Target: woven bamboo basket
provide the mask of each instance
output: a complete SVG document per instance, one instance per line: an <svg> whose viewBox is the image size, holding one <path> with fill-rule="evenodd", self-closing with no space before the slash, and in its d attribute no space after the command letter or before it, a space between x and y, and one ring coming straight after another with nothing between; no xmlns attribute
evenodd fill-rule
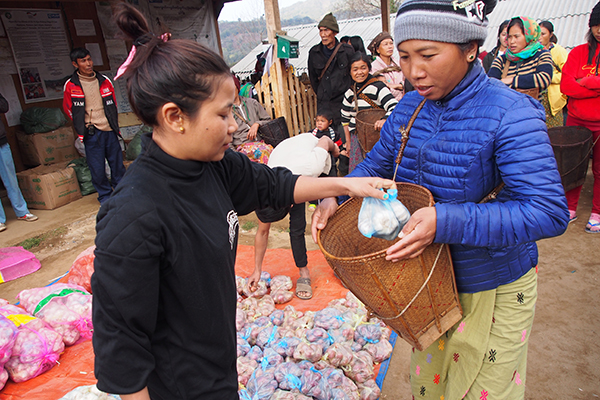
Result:
<svg viewBox="0 0 600 400"><path fill-rule="evenodd" d="M370 151L380 138L380 132L375 129L374 123L384 117L386 113L386 111L382 109L369 109L365 110L362 110L358 112L355 118L356 124L356 130L357 136L361 149L366 153Z"/></svg>
<svg viewBox="0 0 600 400"><path fill-rule="evenodd" d="M386 251L394 242L376 238L366 238L359 231L357 227L359 213L362 203L362 198L352 198L340 206L331 218L324 230L318 232L318 243L328 263L343 283L366 305L367 309L381 319L411 345L421 351L434 342L462 318L462 310L459 302L452 263L448 246L444 244L432 244L417 258L394 263L385 260ZM398 198L412 214L417 210L434 204L432 194L425 188L416 184L398 183Z"/></svg>
<svg viewBox="0 0 600 400"><path fill-rule="evenodd" d="M261 126L258 131L260 137L265 143L269 144L274 147L275 147L282 141L289 138L289 133L288 129L287 124L284 117L279 117Z"/></svg>

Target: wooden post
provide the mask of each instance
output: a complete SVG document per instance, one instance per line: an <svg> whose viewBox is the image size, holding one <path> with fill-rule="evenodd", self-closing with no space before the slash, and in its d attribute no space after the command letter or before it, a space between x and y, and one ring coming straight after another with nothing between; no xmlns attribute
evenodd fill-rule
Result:
<svg viewBox="0 0 600 400"><path fill-rule="evenodd" d="M265 15L265 19L267 28L267 38L269 43L276 45L276 35L281 29L280 13L279 11L278 0L264 0ZM276 57L276 51L273 56Z"/></svg>
<svg viewBox="0 0 600 400"><path fill-rule="evenodd" d="M389 8L389 0L381 0L381 7L382 27L382 31L389 32L390 13Z"/></svg>

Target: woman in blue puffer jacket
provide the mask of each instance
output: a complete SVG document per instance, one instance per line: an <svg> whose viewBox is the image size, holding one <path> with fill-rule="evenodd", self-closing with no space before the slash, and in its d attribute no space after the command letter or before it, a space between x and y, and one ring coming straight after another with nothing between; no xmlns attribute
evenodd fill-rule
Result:
<svg viewBox="0 0 600 400"><path fill-rule="evenodd" d="M380 140L350 175L393 178L396 158L401 144L400 128L406 126L418 105L424 104L412 127L402 161L397 170L397 180L422 185L432 192L437 204L416 211L401 232L401 239L387 250L387 259L393 261L416 257L432 242L450 244L460 300L464 314L462 320L437 342L423 352L413 351L410 378L414 397L421 399L481 399L524 399L527 345L532 325L537 294L537 240L562 234L567 227L569 215L563 189L545 124L545 112L540 103L528 96L510 89L497 80L489 79L477 59L477 53L487 34L487 15L494 7L497 1L407 0L400 6L395 23L395 42L398 46L402 71L416 90L405 95L382 128ZM336 199L325 199L313 215L313 234L324 226L337 207ZM477 204L503 181L505 185L496 200L483 204Z"/></svg>

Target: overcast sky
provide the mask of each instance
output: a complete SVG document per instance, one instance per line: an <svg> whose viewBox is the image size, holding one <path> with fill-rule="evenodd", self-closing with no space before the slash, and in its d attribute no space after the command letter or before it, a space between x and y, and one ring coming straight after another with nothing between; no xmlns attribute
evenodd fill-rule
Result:
<svg viewBox="0 0 600 400"><path fill-rule="evenodd" d="M225 3L218 19L220 21L236 21L239 19L247 21L257 18L264 14L264 0L241 0ZM279 8L281 9L291 5L302 0L279 0Z"/></svg>

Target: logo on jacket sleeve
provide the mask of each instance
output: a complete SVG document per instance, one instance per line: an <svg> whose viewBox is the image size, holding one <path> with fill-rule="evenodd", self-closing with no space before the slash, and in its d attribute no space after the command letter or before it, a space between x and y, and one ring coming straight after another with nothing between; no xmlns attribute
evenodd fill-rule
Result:
<svg viewBox="0 0 600 400"><path fill-rule="evenodd" d="M233 210L230 210L227 215L227 220L229 227L229 241L231 250L233 250L235 239L237 235L237 232L239 224L237 213Z"/></svg>

